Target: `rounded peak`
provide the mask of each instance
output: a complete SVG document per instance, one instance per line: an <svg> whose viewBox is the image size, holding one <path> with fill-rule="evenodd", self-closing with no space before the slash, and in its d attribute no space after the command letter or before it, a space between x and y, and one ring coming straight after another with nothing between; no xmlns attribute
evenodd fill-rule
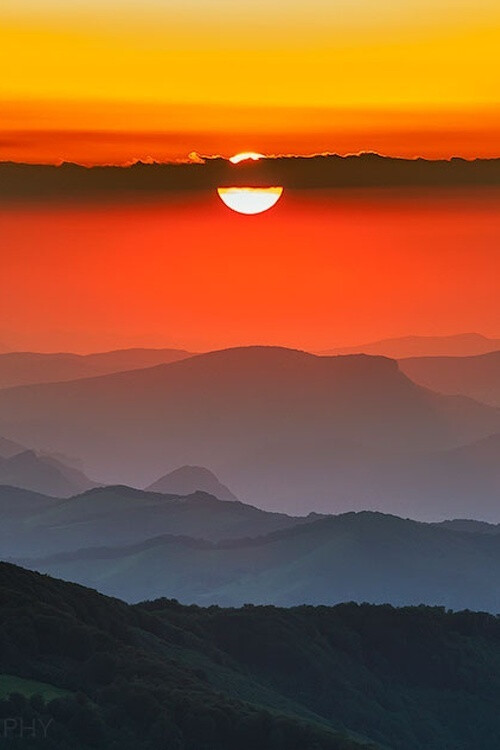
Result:
<svg viewBox="0 0 500 750"><path fill-rule="evenodd" d="M194 465L184 465L170 472L156 481L147 488L150 491L182 496L184 497L198 495L205 497L210 496L225 501L233 501L237 500L234 494L230 491L228 487L221 483L216 475L210 470L205 467Z"/></svg>
<svg viewBox="0 0 500 750"><path fill-rule="evenodd" d="M93 487L83 492L73 496L73 498L85 499L103 496L120 495L125 499L136 498L141 498L150 495L147 491L131 487L127 485L101 485L99 486Z"/></svg>
<svg viewBox="0 0 500 750"><path fill-rule="evenodd" d="M177 468L170 472L167 476L170 477L198 477L218 479L212 471L205 467L196 465L184 465L178 468Z"/></svg>
<svg viewBox="0 0 500 750"><path fill-rule="evenodd" d="M230 347L211 351L190 358L194 361L202 359L217 359L221 360L244 359L261 360L263 361L285 359L291 360L310 359L317 359L316 355L301 349L290 348L282 346L264 345L251 345L247 346Z"/></svg>
<svg viewBox="0 0 500 750"><path fill-rule="evenodd" d="M302 365L310 367L324 368L328 367L335 368L370 369L375 368L395 372L399 370L397 361L386 356L357 353L341 355L319 355L304 350L279 346L263 345L254 345L222 349L196 355L165 367L196 368L205 364L245 366L298 366Z"/></svg>

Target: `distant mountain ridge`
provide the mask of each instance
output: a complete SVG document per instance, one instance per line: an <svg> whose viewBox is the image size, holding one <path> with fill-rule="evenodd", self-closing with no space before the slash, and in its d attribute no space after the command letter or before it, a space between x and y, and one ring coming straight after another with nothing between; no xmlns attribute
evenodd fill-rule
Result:
<svg viewBox="0 0 500 750"><path fill-rule="evenodd" d="M4 354L0 353L0 388L51 382L62 382L119 372L151 367L160 364L177 361L191 356L191 352L175 349L155 349L135 348L83 355L68 353L11 352Z"/></svg>
<svg viewBox="0 0 500 750"><path fill-rule="evenodd" d="M0 557L27 555L43 556L53 552L72 551L91 546L109 545L114 547L140 543L160 534L218 540L264 535L272 531L307 522L319 515L299 517L267 512L239 502L223 500L198 491L186 496L168 495L121 486L97 487L63 500L0 485Z"/></svg>
<svg viewBox="0 0 500 750"><path fill-rule="evenodd" d="M169 596L188 604L239 606L246 603L292 606L299 604L332 604L347 600L404 605L424 603L458 609L500 610L500 595L495 584L500 572L499 525L458 519L429 524L369 511L328 516L295 517L263 511L240 502L221 500L200 491L186 496L165 495L121 486L96 488L66 500L14 488L0 486L0 555L24 566L96 588L104 593L131 601Z"/></svg>
<svg viewBox="0 0 500 750"><path fill-rule="evenodd" d="M14 538L10 541L10 549L14 551L19 542L21 550L23 546L19 538L19 529L28 523L32 516L56 506L60 500L43 494L17 487L0 485L0 538L7 536L12 533ZM7 547L0 548L0 558L6 557ZM31 548L36 554L36 547Z"/></svg>
<svg viewBox="0 0 500 750"><path fill-rule="evenodd" d="M455 531L473 533L496 534L500 534L500 524L493 524L472 519L453 519L447 520L435 524L435 525L444 527Z"/></svg>
<svg viewBox="0 0 500 750"><path fill-rule="evenodd" d="M496 407L500 407L500 351L493 351L481 355L462 357L428 357L408 358L400 362L400 369L416 383L440 393L451 395L459 394L467 396ZM497 348L500 349L500 341Z"/></svg>
<svg viewBox="0 0 500 750"><path fill-rule="evenodd" d="M500 432L500 411L462 397L441 396L416 385L401 372L393 359L363 355L320 357L304 352L274 347L249 347L212 352L156 367L66 383L36 385L0 390L0 434L8 425L10 438L45 446L47 450L80 456L91 474L106 484L119 482L142 487L164 471L166 455L170 466L196 465L209 467L226 481L235 495L253 505L292 512L338 512L352 507L406 512L406 490L420 474L423 459ZM436 517L464 514L460 504L454 510L446 483L448 474L439 474L432 501ZM416 484L424 505L430 489L423 476ZM493 503L487 477L487 495L478 499L489 510ZM399 467L408 468L404 476Z"/></svg>
<svg viewBox="0 0 500 750"><path fill-rule="evenodd" d="M423 603L457 610L474 609L495 613L500 610L500 594L497 583L500 573L500 546L497 534L463 528L459 523L427 524L373 512L343 514L279 529L266 535L249 539L227 539L216 542L170 535L157 536L135 545L120 548L94 547L36 559L26 557L12 560L25 567L98 589L103 593L133 602L165 596L174 597L185 604L239 606L246 603L282 606L309 605L331 605L344 601L368 602L375 604L389 603L395 606L417 605Z"/></svg>
<svg viewBox="0 0 500 750"><path fill-rule="evenodd" d="M355 346L339 347L321 352L322 355L329 356L361 353L373 355L385 356L396 359L405 359L414 357L451 356L458 357L479 355L500 350L500 338L491 338L475 333L465 333L446 336L409 336L384 339Z"/></svg>
<svg viewBox="0 0 500 750"><path fill-rule="evenodd" d="M32 450L25 450L5 458L0 457L0 485L9 485L56 497L66 497L89 489L96 486L84 473L72 467L67 466L56 459L52 457L39 454Z"/></svg>
<svg viewBox="0 0 500 750"><path fill-rule="evenodd" d="M204 467L194 466L184 466L176 469L154 482L145 489L148 491L170 494L188 495L197 491L201 491L214 496L220 500L233 501L237 500L236 496L223 484L219 480L214 473Z"/></svg>
<svg viewBox="0 0 500 750"><path fill-rule="evenodd" d="M25 451L26 448L15 442L7 439L3 437L0 437L0 458L9 458Z"/></svg>

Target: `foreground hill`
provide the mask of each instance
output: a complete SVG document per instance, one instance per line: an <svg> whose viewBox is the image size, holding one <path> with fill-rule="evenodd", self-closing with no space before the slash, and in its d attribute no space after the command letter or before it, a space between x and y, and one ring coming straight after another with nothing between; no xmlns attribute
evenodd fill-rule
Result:
<svg viewBox="0 0 500 750"><path fill-rule="evenodd" d="M29 384L51 382L61 382L118 372L146 368L159 364L177 361L192 356L190 352L174 349L147 349L137 348L82 355L70 353L44 353L20 352L0 353L0 388Z"/></svg>
<svg viewBox="0 0 500 750"><path fill-rule="evenodd" d="M143 491L121 486L100 487L62 501L30 492L0 486L0 557L25 555L38 556L63 551L73 551L84 547L106 545L111 546L128 545L144 541L159 534L179 535L216 541L225 539L258 536L307 522L307 518L267 512L236 501L222 501L203 492L196 492L188 496L168 495Z"/></svg>
<svg viewBox="0 0 500 750"><path fill-rule="evenodd" d="M67 497L84 491L96 486L84 473L77 469L66 465L53 457L39 454L31 450L24 450L7 458L0 457L0 485L9 485L56 497Z"/></svg>
<svg viewBox="0 0 500 750"><path fill-rule="evenodd" d="M334 729L334 720L321 716L251 673L233 657L208 639L193 634L197 626L195 616L187 626L177 623L179 607L162 608L161 616L142 609L132 609L118 601L105 598L83 588L34 575L15 567L0 563L0 669L3 675L2 692L7 693L10 680L13 696L0 699L0 718L15 716L18 733L21 721L35 727L35 739L29 739L29 747L80 750L119 748L123 750L157 750L161 747L187 750L249 748L317 748L321 750L356 750L363 745ZM21 747L10 724L8 737L2 741L8 748Z"/></svg>
<svg viewBox="0 0 500 750"><path fill-rule="evenodd" d="M433 604L456 609L479 609L495 613L500 611L500 592L497 585L500 575L500 543L497 535L458 530L375 513L346 514L292 527L256 539L230 540L217 543L168 535L153 538L143 543L122 548L101 547L36 559L17 560L21 565L96 588L104 593L134 602L169 595L187 604L240 606L246 603L292 606L300 604L329 605L348 600L397 605Z"/></svg>
<svg viewBox="0 0 500 750"><path fill-rule="evenodd" d="M264 507L302 513L304 509L330 511L354 506L396 510L389 503L404 500L400 485L389 498L386 485L403 455L407 461L425 451L442 450L477 440L500 430L500 411L460 397L444 397L417 386L398 370L397 362L377 356L319 357L302 352L270 347L250 347L209 353L159 367L66 383L31 386L0 390L0 431L5 424L13 439L44 445L48 450L79 455L94 476L107 483L119 481L141 487L166 471L166 456L172 469L184 465L210 466L217 475L223 476L238 497ZM436 512L442 517L456 514L438 507ZM441 498L449 504L449 494ZM382 496L386 505L378 505Z"/></svg>
<svg viewBox="0 0 500 750"><path fill-rule="evenodd" d="M448 336L409 336L398 338L385 339L356 346L348 347L341 347L323 352L323 354L332 355L363 353L373 355L381 355L396 359L416 357L461 357L482 354L500 349L500 339L492 339L476 333L467 333Z"/></svg>
<svg viewBox="0 0 500 750"><path fill-rule="evenodd" d="M5 693L10 682L17 694L0 700L0 715L22 717L24 722L47 726L47 740L40 731L29 747L37 748L151 750L163 747L187 750L255 750L356 750L362 746L390 750L497 750L500 727L500 624L496 617L468 612L454 614L426 607L402 609L349 604L333 607L281 609L273 607L248 607L238 610L188 608L165 599L132 608L84 588L37 575L9 565L0 564L0 665ZM8 739L6 747L20 747Z"/></svg>
<svg viewBox="0 0 500 750"><path fill-rule="evenodd" d="M410 358L400 362L400 369L418 384L444 394L459 394L468 396L484 403L500 407L500 351L494 351L480 356L462 357L430 357Z"/></svg>

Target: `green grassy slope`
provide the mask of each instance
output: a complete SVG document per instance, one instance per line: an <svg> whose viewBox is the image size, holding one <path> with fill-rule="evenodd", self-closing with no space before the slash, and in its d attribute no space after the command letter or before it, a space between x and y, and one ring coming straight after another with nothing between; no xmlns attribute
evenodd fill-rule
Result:
<svg viewBox="0 0 500 750"><path fill-rule="evenodd" d="M38 695L49 701L53 699L70 695L69 691L56 687L52 685L34 680L25 679L14 675L4 674L0 674L0 699L4 699L15 692L29 698L30 696Z"/></svg>

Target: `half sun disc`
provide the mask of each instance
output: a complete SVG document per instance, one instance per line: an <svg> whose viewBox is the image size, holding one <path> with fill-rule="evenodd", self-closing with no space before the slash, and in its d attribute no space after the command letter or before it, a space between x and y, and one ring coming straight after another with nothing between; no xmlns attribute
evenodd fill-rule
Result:
<svg viewBox="0 0 500 750"><path fill-rule="evenodd" d="M217 189L218 194L224 204L234 211L248 215L258 214L268 210L274 206L280 198L283 192L283 187L251 188L242 188L234 187L222 188Z"/></svg>

